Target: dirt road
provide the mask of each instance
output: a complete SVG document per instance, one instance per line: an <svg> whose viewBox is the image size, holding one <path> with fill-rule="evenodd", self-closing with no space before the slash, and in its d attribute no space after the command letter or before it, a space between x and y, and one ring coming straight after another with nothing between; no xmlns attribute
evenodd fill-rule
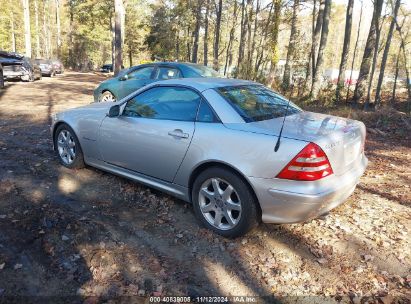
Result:
<svg viewBox="0 0 411 304"><path fill-rule="evenodd" d="M199 227L190 205L159 192L115 176L90 168L74 171L61 167L51 149L51 139L49 133L49 118L52 113L92 102L92 89L105 77L92 74L68 73L32 83L8 83L6 89L0 92L0 300L21 296L36 302L53 299L53 302L102 302L113 297L133 295L133 300L143 302L146 295L183 295L198 296L261 295L272 296L285 302L335 301L341 299L355 302L380 298L387 304L397 297L406 303L411 298L411 241L410 236L411 224L411 150L408 137L394 128L382 131L375 126L376 121L370 116L371 131L367 139L366 152L370 160L370 166L354 194L348 201L325 217L302 224L286 225L263 225L245 237L234 240L227 240ZM259 298L260 302L270 302L274 298Z"/></svg>

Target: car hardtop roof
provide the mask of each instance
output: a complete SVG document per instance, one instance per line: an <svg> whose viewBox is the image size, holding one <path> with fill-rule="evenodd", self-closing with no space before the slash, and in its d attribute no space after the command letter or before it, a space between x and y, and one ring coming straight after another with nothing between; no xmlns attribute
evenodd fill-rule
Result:
<svg viewBox="0 0 411 304"><path fill-rule="evenodd" d="M185 86L192 87L200 91L204 91L211 88L226 87L232 86L251 85L262 85L252 81L239 79L215 78L200 77L198 78L185 78L171 79L159 81L154 83L156 85L181 85Z"/></svg>
<svg viewBox="0 0 411 304"><path fill-rule="evenodd" d="M205 65L187 62L166 61L157 61L155 62L150 62L137 65L130 67L133 68L146 66L157 65L173 66L177 67L182 65L189 66L202 66L206 67Z"/></svg>

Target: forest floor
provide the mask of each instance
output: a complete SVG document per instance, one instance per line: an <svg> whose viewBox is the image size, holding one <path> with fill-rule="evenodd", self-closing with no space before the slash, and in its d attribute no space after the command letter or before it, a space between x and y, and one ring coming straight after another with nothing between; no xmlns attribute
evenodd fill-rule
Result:
<svg viewBox="0 0 411 304"><path fill-rule="evenodd" d="M225 239L199 227L190 205L160 192L95 169L69 170L59 164L51 148L52 144L49 132L50 113L91 103L93 89L104 77L96 74L68 72L55 78L48 78L32 83L9 82L0 95L0 303L21 297L34 302L75 302L98 303L120 296L133 296L133 302L145 302L145 295L166 296L227 296L266 295L257 302L272 302L274 298L282 302L332 302L340 300L356 303L375 302L390 303L396 299L409 304L411 300L411 168L410 119L398 112L380 113L338 112L365 121L368 128L366 151L370 164L355 192L346 202L326 216L302 224L284 225L263 224L244 237L233 240Z"/></svg>

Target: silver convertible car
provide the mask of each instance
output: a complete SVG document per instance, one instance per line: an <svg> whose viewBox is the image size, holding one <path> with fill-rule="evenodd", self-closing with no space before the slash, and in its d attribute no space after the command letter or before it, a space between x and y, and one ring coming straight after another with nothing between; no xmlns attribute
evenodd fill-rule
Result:
<svg viewBox="0 0 411 304"><path fill-rule="evenodd" d="M244 234L261 221L268 223L293 223L308 220L328 212L346 200L354 190L369 161L364 154L364 145L366 133L364 124L358 121L304 111L280 95L257 83L241 80L205 78L163 80L144 87L115 103L94 103L54 115L51 129L55 150L61 164L69 168L81 168L86 164L159 189L188 202L192 202L196 216L203 225L224 236L235 237Z"/></svg>

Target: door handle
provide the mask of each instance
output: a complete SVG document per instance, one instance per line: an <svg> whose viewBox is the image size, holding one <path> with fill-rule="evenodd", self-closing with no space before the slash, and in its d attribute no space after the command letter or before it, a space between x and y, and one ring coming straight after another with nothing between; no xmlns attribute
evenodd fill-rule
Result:
<svg viewBox="0 0 411 304"><path fill-rule="evenodd" d="M188 133L184 133L181 129L175 129L175 130L168 132L168 135L175 137L184 138L189 138L189 134Z"/></svg>

